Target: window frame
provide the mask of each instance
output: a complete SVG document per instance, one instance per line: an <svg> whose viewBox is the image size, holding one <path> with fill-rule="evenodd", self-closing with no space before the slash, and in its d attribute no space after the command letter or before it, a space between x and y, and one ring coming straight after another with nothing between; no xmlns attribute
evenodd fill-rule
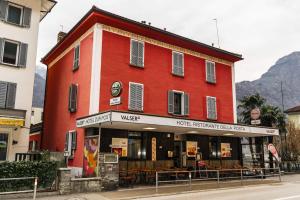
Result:
<svg viewBox="0 0 300 200"><path fill-rule="evenodd" d="M206 81L207 83L216 84L217 80L215 79L217 79L216 74L216 63L212 61L208 60L205 60L205 67L206 77ZM210 81L208 77L208 63L211 64L213 64L214 68L214 81Z"/></svg>
<svg viewBox="0 0 300 200"><path fill-rule="evenodd" d="M129 82L128 97L128 110L133 111L139 112L143 112L144 110L144 84L140 83L133 82ZM131 97L130 92L131 94L131 89L130 85L132 84L141 85L143 89L142 100L142 109L140 110L138 110L130 108L130 103Z"/></svg>
<svg viewBox="0 0 300 200"><path fill-rule="evenodd" d="M9 2L6 9L5 21L8 23L19 26L22 26L23 22L24 8L23 6L19 5ZM9 10L10 5L12 7L19 8L21 11L20 20L19 24L9 21L8 22Z"/></svg>
<svg viewBox="0 0 300 200"><path fill-rule="evenodd" d="M212 120L217 120L218 119L218 115L217 112L218 114L217 109L217 98L213 96L206 96L206 105L207 115L207 119ZM215 116L217 117L213 118L210 118L209 115L208 100L209 99L214 99L215 101Z"/></svg>
<svg viewBox="0 0 300 200"><path fill-rule="evenodd" d="M131 66L137 67L140 68L144 68L145 66L145 61L144 63L145 57L145 42L141 40L131 38L130 41L130 58L129 62ZM133 63L132 62L132 58L131 60L132 56L132 41L134 41L138 43L142 43L143 45L143 61L142 66L137 65Z"/></svg>
<svg viewBox="0 0 300 200"><path fill-rule="evenodd" d="M65 138L65 141L66 139L69 138L67 139L69 140L64 142L66 143L65 144L67 143L67 148L68 149L64 148L64 151L69 153L69 159L73 159L74 157L75 152L77 148L77 131L75 130L70 130L66 133ZM76 146L73 150L72 145L73 141L72 138L72 134L75 134L76 136L76 140L75 138L76 144ZM68 138L67 136L66 136L68 133Z"/></svg>
<svg viewBox="0 0 300 200"><path fill-rule="evenodd" d="M2 53L2 57L0 59L2 64L13 66L18 67L19 60L20 46L20 42L3 38ZM13 43L13 44L17 44L16 60L15 64L8 63L4 62L3 57L4 59L5 50L4 52L5 48L5 44L6 42Z"/></svg>
<svg viewBox="0 0 300 200"><path fill-rule="evenodd" d="M184 73L185 75L184 71L185 71L184 68L185 70L184 63L184 53L176 51L172 51L172 74L176 76L183 77L184 77ZM174 73L174 54L178 54L182 56L182 68L183 74L182 75Z"/></svg>
<svg viewBox="0 0 300 200"><path fill-rule="evenodd" d="M185 106L184 101L184 94L186 94L182 91L176 90L172 90L173 93L176 94L174 93L181 94L181 113L180 114L172 113L175 115L180 116L184 116L184 104ZM174 108L174 112L175 110L175 99L174 97L174 103L173 101Z"/></svg>

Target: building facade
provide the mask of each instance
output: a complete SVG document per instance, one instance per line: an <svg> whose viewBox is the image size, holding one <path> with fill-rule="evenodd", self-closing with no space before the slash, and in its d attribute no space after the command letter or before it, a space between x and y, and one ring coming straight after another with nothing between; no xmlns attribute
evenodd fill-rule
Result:
<svg viewBox="0 0 300 200"><path fill-rule="evenodd" d="M285 113L287 114L287 118L289 122L293 123L295 126L295 128L300 129L300 106L297 106L286 110Z"/></svg>
<svg viewBox="0 0 300 200"><path fill-rule="evenodd" d="M237 125L234 71L234 63L242 59L241 55L228 52L172 33L146 24L137 22L93 7L47 55L42 60L48 67L47 73L46 96L44 112L44 131L42 137L42 148L52 151L65 151L69 153L69 165L75 167L86 176L93 174L97 161L97 150L100 146L100 152L114 152L120 155L120 169L125 169L142 167L153 168L164 168L190 166L195 165L195 159L206 161L212 167L221 166L230 168L236 165L242 165L242 154L241 137L258 137L274 135L278 135L278 130L265 128Z"/></svg>
<svg viewBox="0 0 300 200"><path fill-rule="evenodd" d="M36 63L37 45L38 32L39 28L39 23L52 8L56 2L52 0L1 0L0 3L0 86L0 140L1 144L0 153L0 161L10 160L11 161L15 159L15 154L27 152L28 148L29 133L32 101L34 76Z"/></svg>

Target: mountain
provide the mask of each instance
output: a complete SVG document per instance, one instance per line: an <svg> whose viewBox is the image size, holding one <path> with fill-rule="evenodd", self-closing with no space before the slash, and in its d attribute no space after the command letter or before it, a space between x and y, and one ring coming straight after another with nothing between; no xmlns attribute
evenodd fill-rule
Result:
<svg viewBox="0 0 300 200"><path fill-rule="evenodd" d="M33 99L33 103L32 101L33 107L38 107L43 108L44 101L46 76L46 68L42 66L37 66L36 68L34 84Z"/></svg>
<svg viewBox="0 0 300 200"><path fill-rule="evenodd" d="M300 105L300 52L294 52L290 54L281 58L265 73L258 79L253 81L243 81L236 84L236 88L237 100L239 100L244 96L253 94L258 93L266 99L268 103L282 108L282 94L283 96L283 101L284 109L290 108L295 106ZM282 84L282 91L281 88L281 82Z"/></svg>

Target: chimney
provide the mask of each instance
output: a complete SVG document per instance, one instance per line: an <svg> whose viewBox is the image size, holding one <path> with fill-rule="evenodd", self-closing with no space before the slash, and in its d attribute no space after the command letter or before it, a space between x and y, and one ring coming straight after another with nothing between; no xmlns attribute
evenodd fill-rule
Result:
<svg viewBox="0 0 300 200"><path fill-rule="evenodd" d="M61 31L60 31L57 36L57 43L61 41L66 35L66 33Z"/></svg>

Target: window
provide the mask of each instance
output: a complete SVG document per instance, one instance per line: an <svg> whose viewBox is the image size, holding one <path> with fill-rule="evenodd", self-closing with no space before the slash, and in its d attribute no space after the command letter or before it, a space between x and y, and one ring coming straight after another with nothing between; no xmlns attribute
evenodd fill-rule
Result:
<svg viewBox="0 0 300 200"><path fill-rule="evenodd" d="M71 84L71 86L69 88L69 105L68 107L70 112L72 113L77 111L77 96L78 86L75 84Z"/></svg>
<svg viewBox="0 0 300 200"><path fill-rule="evenodd" d="M28 45L24 43L16 42L18 41L5 40L7 39L0 38L0 63L2 63L16 66L21 67L26 67L27 53Z"/></svg>
<svg viewBox="0 0 300 200"><path fill-rule="evenodd" d="M137 159L141 159L142 145L141 139L137 139L129 138L128 141L128 159L133 159L133 160Z"/></svg>
<svg viewBox="0 0 300 200"><path fill-rule="evenodd" d="M8 108L13 109L15 106L15 102L16 92L17 84L16 83L12 83L0 81L0 108Z"/></svg>
<svg viewBox="0 0 300 200"><path fill-rule="evenodd" d="M144 43L140 41L132 40L131 41L130 61L130 64L139 67L144 67Z"/></svg>
<svg viewBox="0 0 300 200"><path fill-rule="evenodd" d="M29 144L29 151L38 151L39 149L38 145L38 141L34 140L32 141L30 141Z"/></svg>
<svg viewBox="0 0 300 200"><path fill-rule="evenodd" d="M216 83L216 78L215 67L215 63L210 61L206 61L206 81L210 83Z"/></svg>
<svg viewBox="0 0 300 200"><path fill-rule="evenodd" d="M220 147L220 143L217 137L210 137L209 140L209 146L210 158L220 158L221 154Z"/></svg>
<svg viewBox="0 0 300 200"><path fill-rule="evenodd" d="M79 68L80 56L80 45L77 45L74 49L74 55L73 66L73 70L77 70Z"/></svg>
<svg viewBox="0 0 300 200"><path fill-rule="evenodd" d="M183 76L184 76L184 60L183 55L182 53L174 52L172 54L172 72L174 75Z"/></svg>
<svg viewBox="0 0 300 200"><path fill-rule="evenodd" d="M169 114L182 115L189 115L189 96L188 94L183 92L170 90L169 92L168 90L168 112Z"/></svg>
<svg viewBox="0 0 300 200"><path fill-rule="evenodd" d="M0 3L0 20L4 21L11 24L15 25L30 28L31 16L32 9L30 8L19 5L12 3L7 2L9 1L5 1L1 0Z"/></svg>
<svg viewBox="0 0 300 200"><path fill-rule="evenodd" d="M13 23L19 25L21 24L22 14L22 12L23 8L19 6L9 4L8 6L7 15L7 22Z"/></svg>
<svg viewBox="0 0 300 200"><path fill-rule="evenodd" d="M208 95L206 99L207 103L207 118L209 119L216 120L217 118L217 112L216 97L209 97Z"/></svg>
<svg viewBox="0 0 300 200"><path fill-rule="evenodd" d="M65 146L65 148L64 148L67 153L68 151L69 156L73 157L74 155L74 151L76 150L77 144L77 132L75 131L70 131L66 133Z"/></svg>
<svg viewBox="0 0 300 200"><path fill-rule="evenodd" d="M0 133L0 161L5 161L7 159L7 155L8 141L8 134Z"/></svg>
<svg viewBox="0 0 300 200"><path fill-rule="evenodd" d="M138 111L143 111L143 98L144 88L143 84L135 83L130 82L129 85L129 101L128 99L129 105L129 110Z"/></svg>

